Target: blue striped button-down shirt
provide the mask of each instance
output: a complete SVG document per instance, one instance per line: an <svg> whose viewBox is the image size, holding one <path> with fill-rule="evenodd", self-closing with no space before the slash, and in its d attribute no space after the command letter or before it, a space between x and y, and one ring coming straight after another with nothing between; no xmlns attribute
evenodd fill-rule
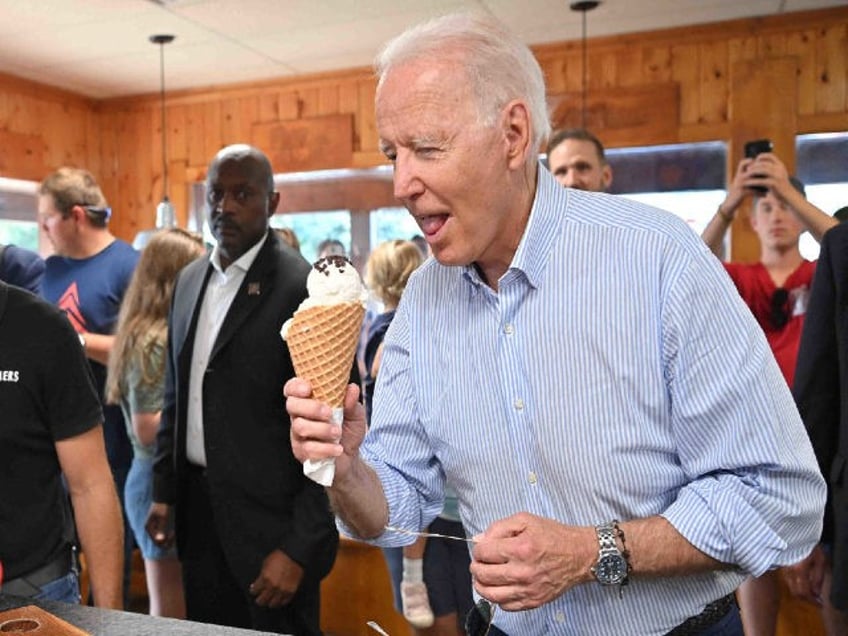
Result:
<svg viewBox="0 0 848 636"><path fill-rule="evenodd" d="M791 396L760 330L721 266L694 233L674 216L619 197L566 190L540 167L538 189L525 233L497 294L484 284L472 267L444 267L431 259L412 277L387 336L375 397L373 423L362 452L378 473L390 504L390 525L420 530L441 510L445 480L457 489L462 520L469 536L484 531L493 521L523 510L567 524L586 525L663 515L698 549L739 568L666 579L633 577L623 595L594 583L577 586L549 604L530 612L496 612L495 623L509 634L662 634L736 587L746 575L803 559L819 536L826 488ZM375 543L397 546L410 538L387 531Z"/></svg>

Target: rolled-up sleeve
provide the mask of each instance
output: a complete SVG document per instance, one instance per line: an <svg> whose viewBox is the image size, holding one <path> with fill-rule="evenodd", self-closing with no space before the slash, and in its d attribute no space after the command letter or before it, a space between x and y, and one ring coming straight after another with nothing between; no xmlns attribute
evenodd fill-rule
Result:
<svg viewBox="0 0 848 636"><path fill-rule="evenodd" d="M788 386L782 376L759 325L733 290L731 282L714 258L692 259L669 284L663 319L663 362L670 394L673 429L682 469L690 479L663 514L692 545L721 562L732 564L757 577L771 568L792 564L804 558L819 540L825 503L825 484Z"/></svg>

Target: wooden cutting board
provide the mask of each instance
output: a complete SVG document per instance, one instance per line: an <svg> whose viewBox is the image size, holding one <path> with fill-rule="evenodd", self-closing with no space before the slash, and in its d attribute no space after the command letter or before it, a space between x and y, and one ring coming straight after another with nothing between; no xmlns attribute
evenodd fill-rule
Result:
<svg viewBox="0 0 848 636"><path fill-rule="evenodd" d="M0 635L18 636L22 634L28 636L91 636L89 633L33 605L29 605L19 608L0 612Z"/></svg>

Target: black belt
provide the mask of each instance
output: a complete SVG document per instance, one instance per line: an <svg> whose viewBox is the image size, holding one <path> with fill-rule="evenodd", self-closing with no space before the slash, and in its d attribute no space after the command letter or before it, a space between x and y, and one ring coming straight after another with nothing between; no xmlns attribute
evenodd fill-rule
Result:
<svg viewBox="0 0 848 636"><path fill-rule="evenodd" d="M707 605L701 613L688 619L669 632L666 636L700 636L704 630L714 625L724 618L736 604L735 595L732 593ZM493 625L487 627L475 606L470 613L474 615L466 621L466 626L470 628L468 633L484 633L490 636L507 636L504 632Z"/></svg>
<svg viewBox="0 0 848 636"><path fill-rule="evenodd" d="M666 636L697 636L708 628L713 626L726 616L728 613L736 604L735 595L732 593L708 604L701 613L688 619L670 631Z"/></svg>
<svg viewBox="0 0 848 636"><path fill-rule="evenodd" d="M0 589L3 593L23 597L31 597L37 595L43 586L68 574L74 566L73 551L69 546L63 550L61 554L45 565L23 576L7 581L1 582Z"/></svg>

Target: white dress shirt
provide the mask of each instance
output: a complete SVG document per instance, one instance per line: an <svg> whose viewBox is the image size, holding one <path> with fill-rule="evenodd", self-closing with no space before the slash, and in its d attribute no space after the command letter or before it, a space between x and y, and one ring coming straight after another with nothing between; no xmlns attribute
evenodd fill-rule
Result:
<svg viewBox="0 0 848 636"><path fill-rule="evenodd" d="M192 464L206 467L203 421L203 382L213 347L221 327L246 274L252 265L259 251L267 239L267 235L224 270L220 262L220 252L216 245L209 258L214 270L210 276L204 295L197 323L190 369L187 414L186 450L187 460Z"/></svg>

